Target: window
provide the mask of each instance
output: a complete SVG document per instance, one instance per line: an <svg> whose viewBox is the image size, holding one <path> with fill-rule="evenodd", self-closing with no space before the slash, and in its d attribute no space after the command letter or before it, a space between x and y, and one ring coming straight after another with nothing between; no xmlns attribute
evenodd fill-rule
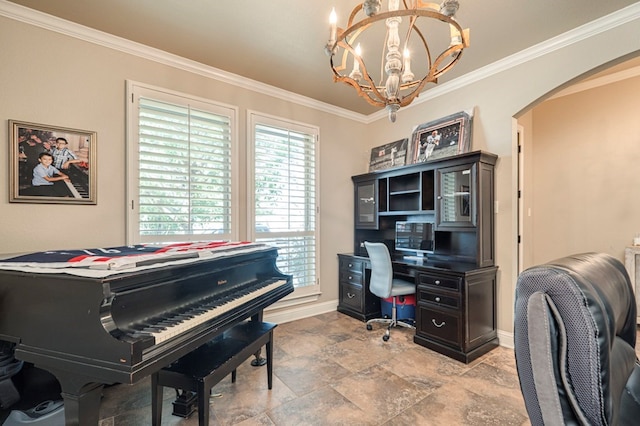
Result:
<svg viewBox="0 0 640 426"><path fill-rule="evenodd" d="M277 264L282 273L292 274L297 297L318 293L317 260L318 247L317 204L317 149L318 129L313 127L281 120L250 112L248 134L253 136L249 151L253 175L250 180L253 184L253 190L249 190L249 205L252 213L254 237L256 241L269 243L279 248Z"/></svg>
<svg viewBox="0 0 640 426"><path fill-rule="evenodd" d="M235 109L163 90L131 83L128 86L130 99L128 138L128 177L127 181L130 211L127 218L128 243L181 241L210 239L235 239L233 197L234 180L232 174L235 116Z"/></svg>

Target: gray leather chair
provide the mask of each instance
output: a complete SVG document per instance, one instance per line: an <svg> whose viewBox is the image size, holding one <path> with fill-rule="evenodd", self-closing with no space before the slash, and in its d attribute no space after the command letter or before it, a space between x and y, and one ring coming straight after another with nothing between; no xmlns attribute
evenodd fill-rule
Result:
<svg viewBox="0 0 640 426"><path fill-rule="evenodd" d="M413 325L397 319L397 310L396 306L397 296L401 296L415 294L416 290L415 283L399 279L393 277L392 261L387 247L384 243L364 242L365 246L368 253L371 265L371 277L369 287L370 291L375 295L381 298L387 298L392 297L392 318L377 318L367 321L366 326L368 330L372 330L372 323L380 323L389 324L382 340L389 341L391 327L398 327L415 328Z"/></svg>
<svg viewBox="0 0 640 426"><path fill-rule="evenodd" d="M627 272L621 262L607 254L585 253L570 256L527 269L517 279L514 332L516 361L521 390L532 425L640 425L640 367L635 353L636 333L636 302Z"/></svg>

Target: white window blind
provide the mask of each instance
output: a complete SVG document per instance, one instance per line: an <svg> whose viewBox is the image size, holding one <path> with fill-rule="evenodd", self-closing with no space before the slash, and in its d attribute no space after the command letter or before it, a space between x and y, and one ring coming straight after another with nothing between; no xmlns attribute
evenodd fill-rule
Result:
<svg viewBox="0 0 640 426"><path fill-rule="evenodd" d="M147 93L133 98L137 102L136 128L137 185L132 206L137 207L134 221L139 241L146 242L228 238L231 234L232 212L232 146L233 111L220 113L202 102L194 102L178 96L168 99L165 93Z"/></svg>
<svg viewBox="0 0 640 426"><path fill-rule="evenodd" d="M277 264L282 272L293 275L294 287L299 288L317 285L316 269L317 265L316 182L316 150L317 130L313 128L306 128L290 123L253 115L252 123L253 127L254 189L253 205L256 241L269 243L279 248Z"/></svg>

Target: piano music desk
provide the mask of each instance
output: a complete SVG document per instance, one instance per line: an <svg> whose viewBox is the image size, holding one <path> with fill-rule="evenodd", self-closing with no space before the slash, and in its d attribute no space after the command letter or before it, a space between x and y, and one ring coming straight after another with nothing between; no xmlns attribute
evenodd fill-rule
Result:
<svg viewBox="0 0 640 426"><path fill-rule="evenodd" d="M209 425L209 397L211 388L219 382L231 372L232 382L235 383L237 368L252 355L258 352L262 346L266 344L266 350L268 389L272 389L273 345L273 331L277 324L257 321L248 321L233 327L222 335L215 338L175 362L152 375L152 425L161 425L163 386L197 393L199 425L203 426Z"/></svg>

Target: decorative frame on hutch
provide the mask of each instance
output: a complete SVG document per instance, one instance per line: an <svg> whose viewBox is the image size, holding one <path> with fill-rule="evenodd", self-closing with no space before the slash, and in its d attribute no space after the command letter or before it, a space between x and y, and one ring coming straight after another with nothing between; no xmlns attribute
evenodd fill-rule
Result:
<svg viewBox="0 0 640 426"><path fill-rule="evenodd" d="M417 127L413 133L410 152L407 163L419 163L452 156L464 153L469 152L470 148L472 119L472 115L466 112L459 112L434 121L423 124Z"/></svg>

